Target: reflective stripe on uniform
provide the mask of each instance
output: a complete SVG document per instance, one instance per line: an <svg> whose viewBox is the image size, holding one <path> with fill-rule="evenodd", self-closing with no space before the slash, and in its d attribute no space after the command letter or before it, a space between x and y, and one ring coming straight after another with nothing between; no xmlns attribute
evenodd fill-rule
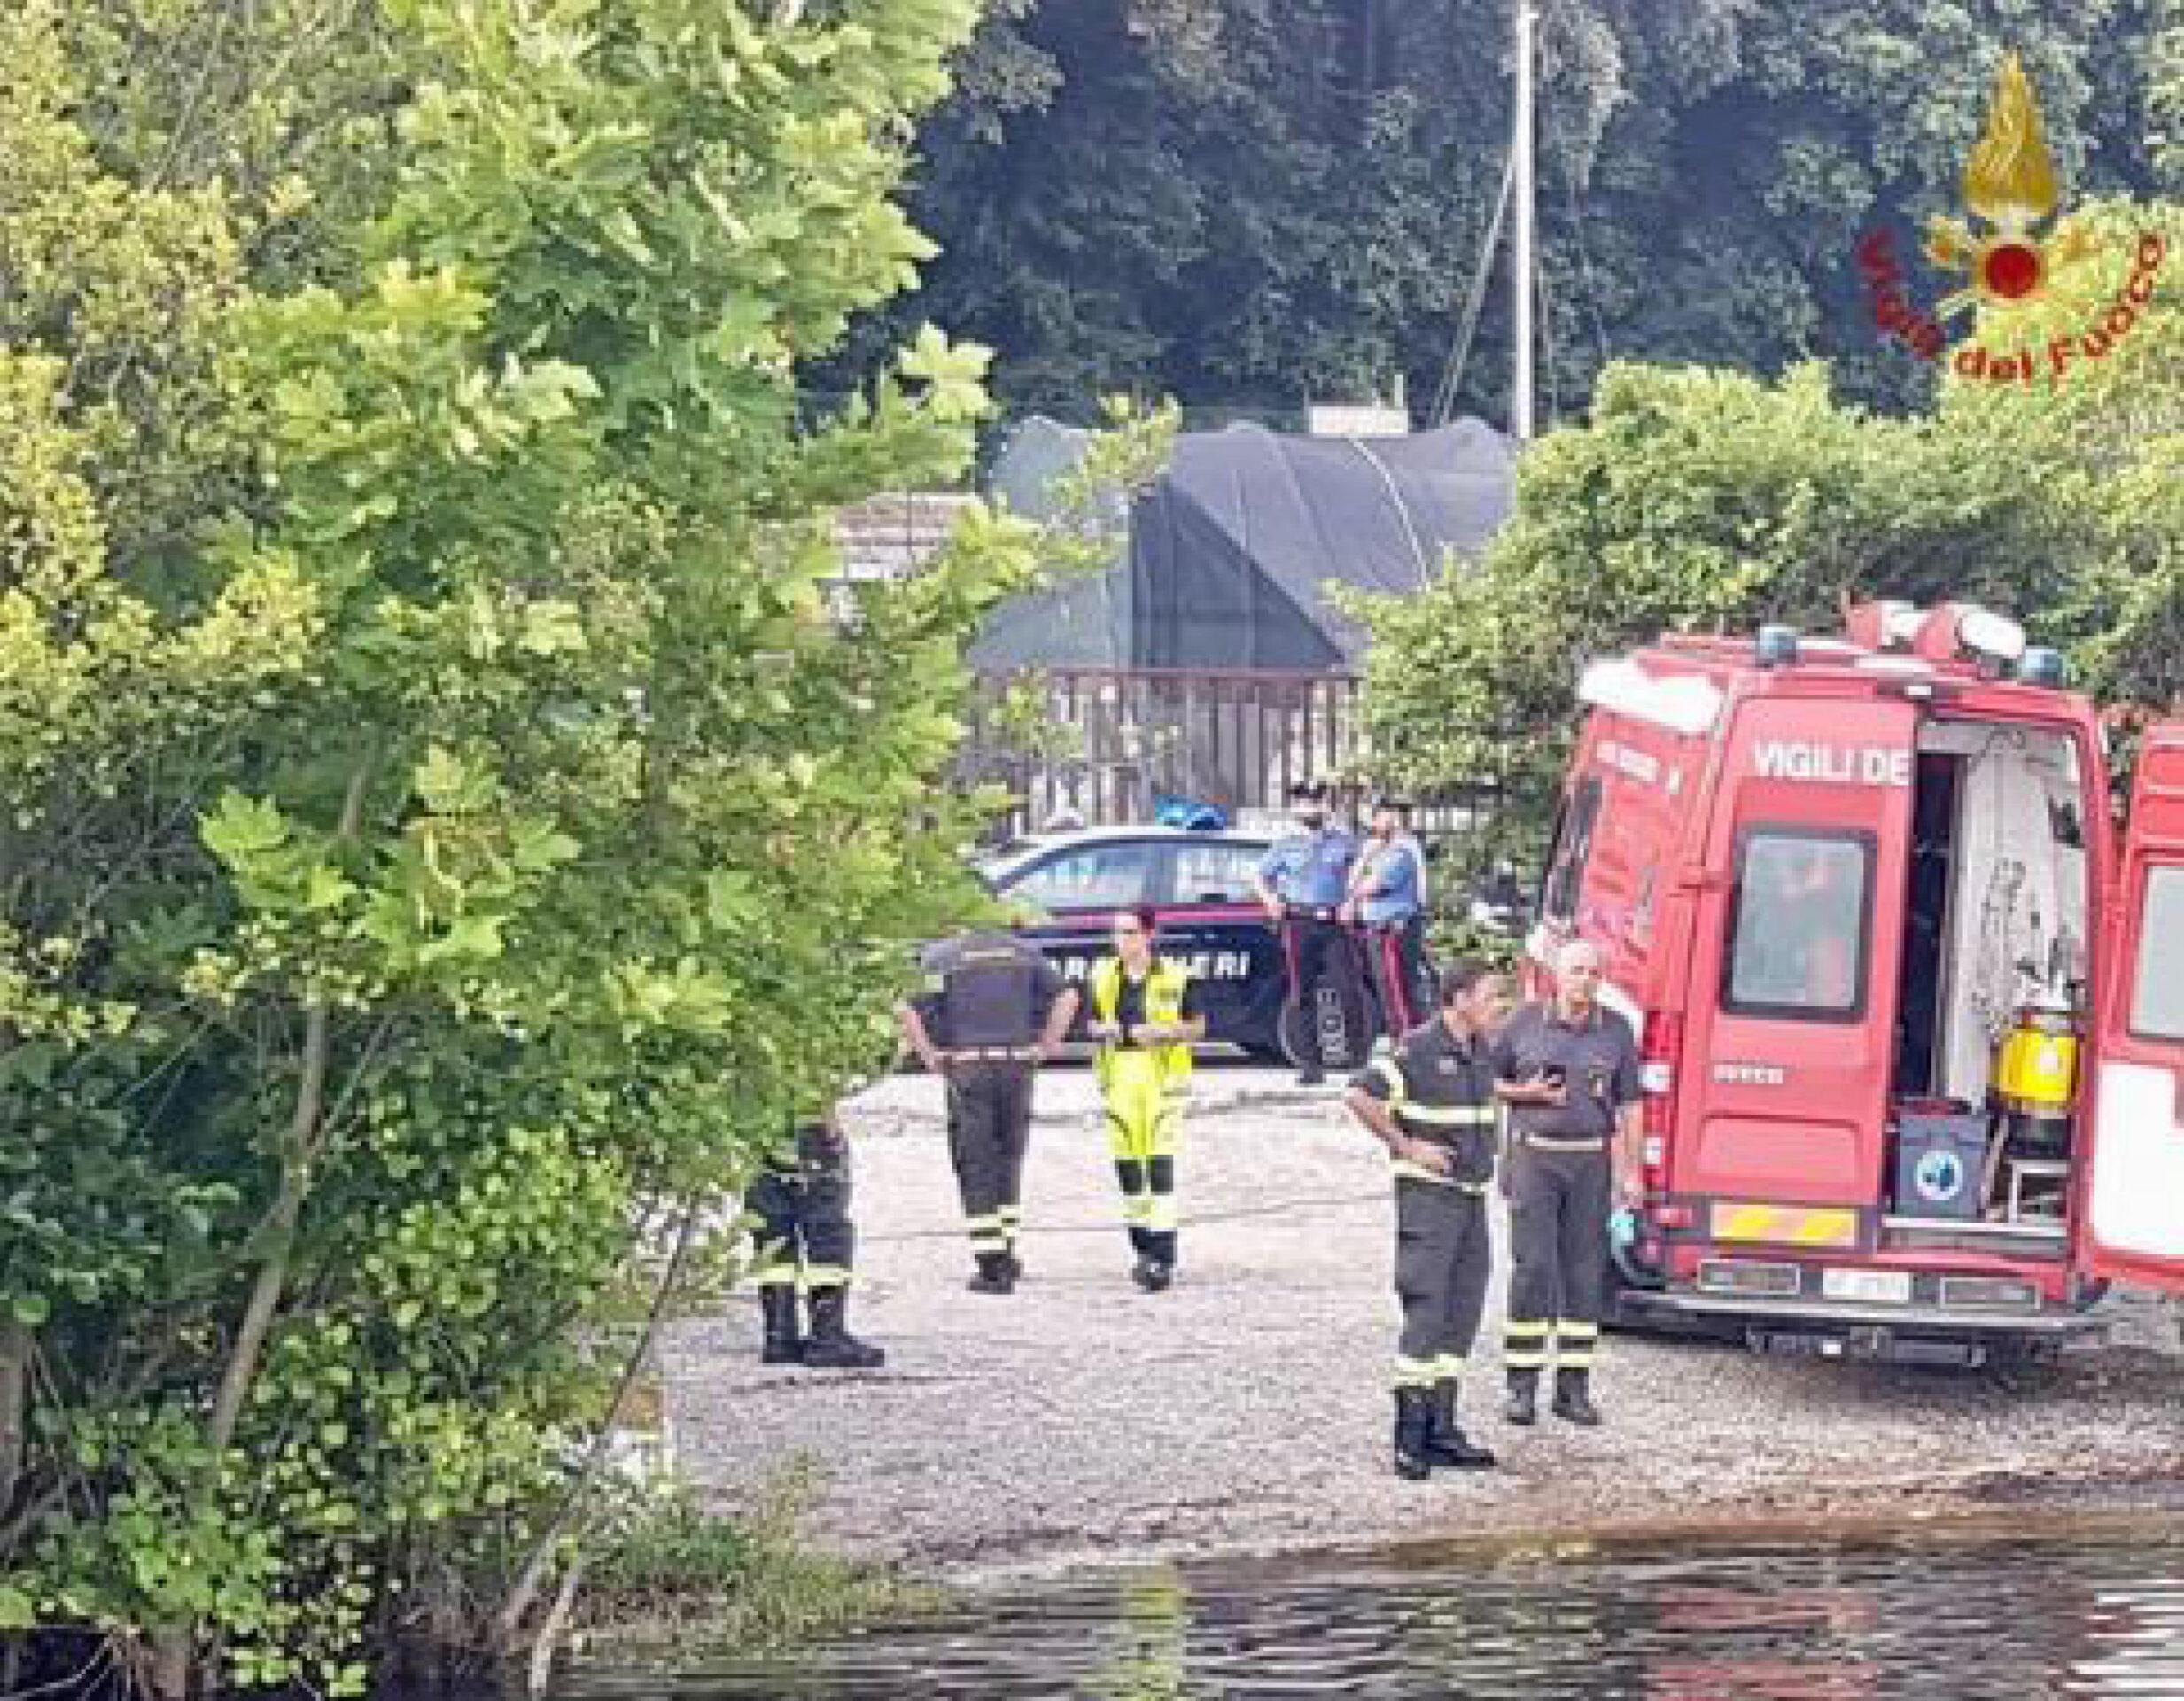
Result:
<svg viewBox="0 0 2184 1701"><path fill-rule="evenodd" d="M1558 1367L1570 1370L1589 1369L1594 1361L1600 1332L1597 1324L1590 1322L1558 1319L1554 1326L1555 1356Z"/></svg>
<svg viewBox="0 0 2184 1701"><path fill-rule="evenodd" d="M1387 1087L1389 1104L1397 1106L1403 1105L1407 1096L1406 1084L1400 1067L1392 1056L1382 1055L1375 1058L1370 1066L1369 1073Z"/></svg>
<svg viewBox="0 0 2184 1701"><path fill-rule="evenodd" d="M1438 1126L1457 1127L1492 1127L1496 1119L1496 1107L1489 1104L1431 1105L1408 1100L1402 1107L1402 1115L1405 1121Z"/></svg>
<svg viewBox="0 0 2184 1701"><path fill-rule="evenodd" d="M966 1226L974 1252L999 1252L1006 1251L1008 1237L1001 1217L996 1213L966 1218Z"/></svg>
<svg viewBox="0 0 2184 1701"><path fill-rule="evenodd" d="M1417 1358L1399 1355L1395 1362L1394 1386L1399 1388L1414 1387L1430 1387L1438 1378L1438 1358Z"/></svg>
<svg viewBox="0 0 2184 1701"><path fill-rule="evenodd" d="M1420 1181L1474 1194L1485 1192L1484 1184L1459 1180L1425 1165L1408 1159L1395 1159L1390 1164L1391 1174L1396 1178Z"/></svg>
<svg viewBox="0 0 2184 1701"><path fill-rule="evenodd" d="M1504 1358L1506 1368L1512 1370L1536 1370L1544 1366L1551 1324L1544 1319L1528 1320L1509 1319L1505 1324Z"/></svg>
<svg viewBox="0 0 2184 1701"><path fill-rule="evenodd" d="M1443 1354L1434 1361L1435 1371L1434 1379L1438 1383L1458 1380L1466 1366L1466 1361L1462 1355Z"/></svg>
<svg viewBox="0 0 2184 1701"><path fill-rule="evenodd" d="M808 1293L850 1285L851 1279L851 1271L844 1266L820 1264L809 1266L803 1270L801 1285Z"/></svg>

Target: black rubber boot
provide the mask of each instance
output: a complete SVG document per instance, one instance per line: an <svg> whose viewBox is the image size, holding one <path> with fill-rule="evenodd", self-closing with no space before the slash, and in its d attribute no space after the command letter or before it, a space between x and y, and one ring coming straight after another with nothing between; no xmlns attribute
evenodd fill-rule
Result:
<svg viewBox="0 0 2184 1701"><path fill-rule="evenodd" d="M845 1325L847 1289L836 1286L815 1290L810 1297L812 1334L804 1349L802 1362L808 1367L842 1369L877 1369L885 1363L885 1354L882 1348L866 1343L849 1332Z"/></svg>
<svg viewBox="0 0 2184 1701"><path fill-rule="evenodd" d="M1177 1256L1177 1236L1173 1231L1147 1231L1142 1252L1132 1271L1133 1279L1147 1293L1162 1292L1171 1284Z"/></svg>
<svg viewBox="0 0 2184 1701"><path fill-rule="evenodd" d="M1170 1286L1173 1278L1173 1265L1161 1257L1148 1254L1139 1259L1132 1269L1132 1280L1146 1293L1156 1293Z"/></svg>
<svg viewBox="0 0 2184 1701"><path fill-rule="evenodd" d="M1589 1372L1582 1369L1558 1369L1551 1408L1555 1415L1572 1424L1585 1427L1598 1427L1602 1422L1601 1415L1589 1399Z"/></svg>
<svg viewBox="0 0 2184 1701"><path fill-rule="evenodd" d="M1433 1463L1429 1450L1433 1413L1433 1395L1431 1388L1405 1386L1395 1389L1394 1470L1398 1476L1409 1480L1422 1480L1429 1476Z"/></svg>
<svg viewBox="0 0 2184 1701"><path fill-rule="evenodd" d="M1461 1469L1486 1469L1496 1465L1496 1456L1490 1450L1470 1442L1457 1420L1458 1386L1455 1380L1442 1380L1434 1385L1433 1418L1426 1449L1432 1464Z"/></svg>
<svg viewBox="0 0 2184 1701"><path fill-rule="evenodd" d="M799 1328L797 1294L794 1286L783 1284L767 1284L759 1288L764 1331L762 1363L801 1363L804 1345Z"/></svg>
<svg viewBox="0 0 2184 1701"><path fill-rule="evenodd" d="M997 1295L1013 1294L1015 1280L1014 1267L1007 1254L976 1254L977 1273L967 1283L969 1290L975 1293Z"/></svg>
<svg viewBox="0 0 2184 1701"><path fill-rule="evenodd" d="M1536 1398L1539 1373L1536 1370L1517 1370L1508 1372L1508 1392L1504 1411L1504 1420L1514 1426L1531 1427L1536 1422Z"/></svg>

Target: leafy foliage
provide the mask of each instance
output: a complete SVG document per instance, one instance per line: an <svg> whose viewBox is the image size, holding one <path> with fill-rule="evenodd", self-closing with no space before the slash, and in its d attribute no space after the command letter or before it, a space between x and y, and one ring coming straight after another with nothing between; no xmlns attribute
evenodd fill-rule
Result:
<svg viewBox="0 0 2184 1701"><path fill-rule="evenodd" d="M2036 306L1987 314L1970 339L2001 352L2039 351L2044 376L2032 384L1947 374L1935 410L1906 418L1881 416L1839 400L1823 367L1803 366L1776 383L1722 370L1617 366L1603 376L1589 424L1549 433L1519 463L1518 510L1475 572L1454 567L1425 595L1353 602L1373 630L1365 710L1376 765L1398 783L1428 788L1491 773L1509 776L1535 830L1566 758L1581 664L1671 631L1748 630L1763 620L1831 632L1846 601L1885 594L1921 602L1966 599L2021 614L2044 641L2066 645L2082 677L2107 695L2159 705L2184 700L2183 424L2176 412L2184 323L2162 299L2100 358L2070 354L2057 380L2045 354L2052 338L2101 322L2151 235L2174 254L2184 239L2184 212L2115 202L2087 211L2100 252Z"/></svg>
<svg viewBox="0 0 2184 1701"><path fill-rule="evenodd" d="M0 1603L10 1619L102 1634L151 1688L178 1696L207 1658L230 1681L355 1691L374 1640L410 1629L471 1640L525 1635L581 1501L571 1480L620 1366L597 1323L630 1310L636 1247L698 1223L797 1112L881 1059L905 951L972 899L955 853L974 816L933 787L956 742L962 637L1032 566L1029 528L975 509L933 570L828 617L831 509L874 490L960 478L984 406L984 352L922 330L846 408L813 421L801 374L931 252L893 200L909 121L942 95L971 0L755 8L704 0L391 0L377 9L35 0L0 24Z"/></svg>
<svg viewBox="0 0 2184 1701"><path fill-rule="evenodd" d="M1091 397L1125 387L1209 406L1293 407L1308 398L1385 392L1400 374L1415 399L1433 396L1449 363L1499 194L1509 129L1509 8L1450 0L1015 0L981 27L961 89L923 128L915 209L942 252L864 348L875 356L913 316L931 313L1003 348L996 386L1010 406L1079 415ZM1578 416L1609 361L1700 361L1775 375L1814 357L1830 360L1845 395L1900 409L1926 399L1925 374L1886 357L1869 336L1851 255L1860 234L1878 223L1908 229L1961 205L1958 182L2004 50L2017 50L2037 83L2045 128L2073 198L2152 192L2161 120L2149 106L2177 73L2155 50L2161 0L1897 0L1857 6L1750 5L1737 0L1560 0L1541 6L1538 198L1544 317L1543 398L1555 416ZM1465 408L1502 418L1507 339L1507 291L1497 267L1459 396Z"/></svg>

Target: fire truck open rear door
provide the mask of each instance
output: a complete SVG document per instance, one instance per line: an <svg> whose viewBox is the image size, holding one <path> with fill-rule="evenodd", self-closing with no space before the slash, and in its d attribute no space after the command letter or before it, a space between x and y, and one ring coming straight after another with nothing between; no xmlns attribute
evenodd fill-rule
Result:
<svg viewBox="0 0 2184 1701"><path fill-rule="evenodd" d="M2150 726L2142 745L2119 871L2108 915L2106 965L2088 1058L2093 1089L2083 1223L2076 1248L2081 1268L2095 1276L2184 1292L2184 721Z"/></svg>

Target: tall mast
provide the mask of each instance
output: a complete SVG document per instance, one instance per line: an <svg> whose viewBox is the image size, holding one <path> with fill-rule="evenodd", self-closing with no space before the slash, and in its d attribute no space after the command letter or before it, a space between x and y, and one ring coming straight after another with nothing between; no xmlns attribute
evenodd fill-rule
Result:
<svg viewBox="0 0 2184 1701"><path fill-rule="evenodd" d="M1511 281L1512 308L1513 364L1510 415L1510 434L1521 445L1534 436L1534 303L1535 251L1534 69L1535 24L1535 0L1515 0L1516 36L1514 127L1512 144L1513 221Z"/></svg>

